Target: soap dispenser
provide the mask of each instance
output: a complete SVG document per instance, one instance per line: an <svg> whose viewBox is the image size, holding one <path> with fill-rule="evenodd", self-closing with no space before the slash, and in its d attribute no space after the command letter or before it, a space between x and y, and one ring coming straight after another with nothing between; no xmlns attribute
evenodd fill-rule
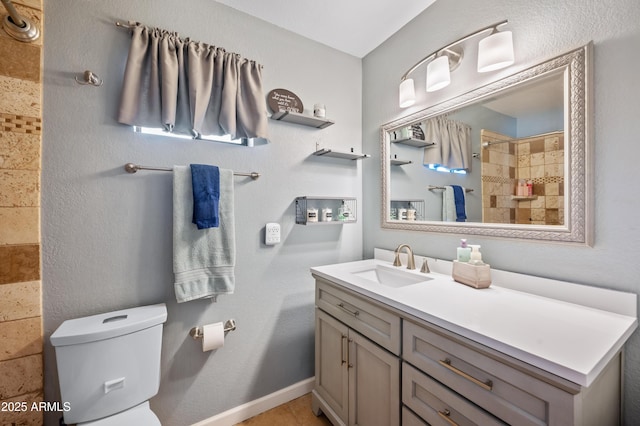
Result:
<svg viewBox="0 0 640 426"><path fill-rule="evenodd" d="M460 247L457 248L457 260L460 262L469 262L471 253L471 249L467 244L467 240L465 239L461 239L461 242Z"/></svg>
<svg viewBox="0 0 640 426"><path fill-rule="evenodd" d="M473 265L483 265L484 263L482 260L482 256L480 251L478 250L482 247L479 245L470 245L471 249L471 251L469 263Z"/></svg>

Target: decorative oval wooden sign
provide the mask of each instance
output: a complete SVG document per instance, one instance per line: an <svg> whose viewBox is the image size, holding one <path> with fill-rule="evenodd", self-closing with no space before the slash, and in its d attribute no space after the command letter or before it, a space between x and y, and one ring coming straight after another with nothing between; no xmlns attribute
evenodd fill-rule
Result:
<svg viewBox="0 0 640 426"><path fill-rule="evenodd" d="M289 90L283 89L274 89L269 92L267 96L267 101L270 108L274 113L284 111L299 113L303 113L303 104L299 97Z"/></svg>

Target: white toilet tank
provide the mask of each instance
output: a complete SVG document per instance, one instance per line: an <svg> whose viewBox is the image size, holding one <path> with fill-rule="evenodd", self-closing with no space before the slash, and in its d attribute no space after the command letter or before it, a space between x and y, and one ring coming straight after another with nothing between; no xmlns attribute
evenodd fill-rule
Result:
<svg viewBox="0 0 640 426"><path fill-rule="evenodd" d="M158 392L160 376L160 363L162 336L162 324L166 321L167 313L165 304L157 304L64 321L49 339L55 348L62 404L68 402L70 410L64 413L64 419L67 424L81 423L109 416L128 409L148 400Z"/></svg>

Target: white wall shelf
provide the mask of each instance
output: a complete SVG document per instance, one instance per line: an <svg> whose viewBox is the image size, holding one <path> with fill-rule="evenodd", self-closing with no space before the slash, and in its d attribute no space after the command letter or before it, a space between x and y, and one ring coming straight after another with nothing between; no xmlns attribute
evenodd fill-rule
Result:
<svg viewBox="0 0 640 426"><path fill-rule="evenodd" d="M279 121L283 121L306 126L322 129L335 124L332 120L329 120L325 118L320 118L287 111L280 111L272 114L270 118Z"/></svg>
<svg viewBox="0 0 640 426"><path fill-rule="evenodd" d="M391 205L390 218L392 220L407 220L406 213L402 218L398 216L399 209L404 209L405 211L411 209L415 210L415 216L412 220L425 220L425 200L421 199L406 199L402 200L390 200Z"/></svg>
<svg viewBox="0 0 640 426"><path fill-rule="evenodd" d="M357 160L371 157L369 154L358 153L354 152L353 147L350 152L345 152L337 151L330 149L319 149L314 152L313 155L318 156L322 156L339 158L353 160Z"/></svg>
<svg viewBox="0 0 640 426"><path fill-rule="evenodd" d="M296 224L307 225L339 225L347 223L357 223L357 200L352 197L327 197L301 196L295 198L296 220ZM328 209L331 211L330 220L324 220L323 209ZM315 220L312 218L315 210Z"/></svg>
<svg viewBox="0 0 640 426"><path fill-rule="evenodd" d="M435 145L435 143L431 142L427 142L423 140L411 138L401 138L399 139L393 140L391 141L392 143L408 145L414 147L421 148Z"/></svg>
<svg viewBox="0 0 640 426"><path fill-rule="evenodd" d="M413 162L410 160L402 160L395 158L391 158L390 163L391 165L400 166L410 164Z"/></svg>

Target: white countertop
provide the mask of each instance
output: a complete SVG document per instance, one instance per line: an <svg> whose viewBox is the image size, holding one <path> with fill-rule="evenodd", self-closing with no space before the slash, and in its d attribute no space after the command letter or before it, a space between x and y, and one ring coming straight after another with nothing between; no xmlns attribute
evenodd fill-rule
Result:
<svg viewBox="0 0 640 426"><path fill-rule="evenodd" d="M312 273L333 282L414 316L588 388L606 365L619 350L637 327L636 317L515 290L493 284L487 289L477 289L455 282L448 274L434 273L426 274L433 280L399 288L389 287L355 275L350 272L380 265L392 266L390 261L370 259L361 261L322 266L311 268ZM627 295L635 301L636 294L622 293L623 297ZM602 292L616 293L619 298L620 293L602 289ZM422 274L417 271L409 271L414 274Z"/></svg>

